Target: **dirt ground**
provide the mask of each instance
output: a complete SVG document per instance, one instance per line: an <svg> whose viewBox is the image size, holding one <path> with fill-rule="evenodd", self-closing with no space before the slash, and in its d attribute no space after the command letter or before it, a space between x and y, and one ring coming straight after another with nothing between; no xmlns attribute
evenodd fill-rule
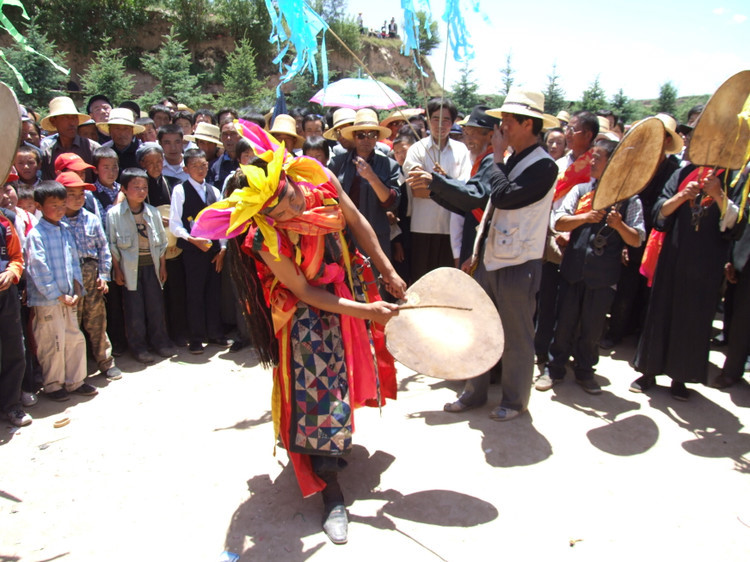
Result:
<svg viewBox="0 0 750 562"><path fill-rule="evenodd" d="M273 456L275 442L270 417L271 374L258 366L252 349L235 354L210 346L205 356L192 356L184 349L178 357L144 368L125 356L117 361L125 373L122 380L107 383L100 375L89 380L101 389L98 396L55 403L43 399L29 410L34 424L20 429L0 424L0 562L173 560L209 562L233 559L222 552L236 553L241 561L324 560L337 553L353 560L479 560L504 558L570 560L658 559L746 561L750 552L750 385L743 383L725 392L691 385L694 394L687 404L671 399L665 381L649 395L635 395L626 390L636 375L628 365L633 349L632 340L601 358L597 376L605 392L591 397L570 380L545 393L533 391L529 414L501 424L487 418L501 391L493 384L488 406L462 414L443 413L442 404L453 400L462 383L430 379L400 367L400 398L382 409L358 410L356 445L342 478L350 516L349 544L331 545L320 529L320 498L302 498L283 449ZM721 366L724 357L714 350L711 360ZM54 422L67 417L71 423L55 429Z"/></svg>

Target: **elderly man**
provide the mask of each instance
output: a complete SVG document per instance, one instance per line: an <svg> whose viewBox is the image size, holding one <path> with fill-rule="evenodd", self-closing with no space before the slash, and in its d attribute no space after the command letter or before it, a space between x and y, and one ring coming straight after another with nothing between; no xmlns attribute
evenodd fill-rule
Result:
<svg viewBox="0 0 750 562"><path fill-rule="evenodd" d="M457 116L457 109L450 100L443 98L433 98L428 102L427 111L429 116L431 135L414 144L409 148L403 168L408 175L407 182L414 196L411 222L412 242L412 277L416 279L436 268L443 266L452 267L454 263L450 240L450 212L430 199L430 191L418 185L423 171L430 172L436 171L449 177L464 181L470 179L471 165L468 150L465 145L449 138L451 128Z"/></svg>
<svg viewBox="0 0 750 562"><path fill-rule="evenodd" d="M136 124L133 112L129 109L125 108L116 108L110 111L109 118L106 123L98 123L97 126L101 132L112 138L102 146L112 148L117 153L119 161L119 167L121 171L128 168L134 167L138 167L138 162L136 156L136 152L141 142L135 135L144 132L145 128L144 126Z"/></svg>
<svg viewBox="0 0 750 562"><path fill-rule="evenodd" d="M492 116L502 118L502 126L495 127L492 139L494 164L489 175L490 195L476 239L472 259L463 265L466 271L476 268L475 277L495 303L502 321L505 337L503 357L502 402L489 415L495 421L506 421L515 418L528 408L534 365L534 331L533 318L536 307L536 293L539 287L543 253L557 167L537 140L543 126L552 126L552 119L544 113L544 95L540 92L515 89L510 91L502 107L487 113ZM445 406L447 412L460 412L486 403L489 379L489 372L467 381L459 400ZM502 157L509 146L513 153L505 162Z"/></svg>
<svg viewBox="0 0 750 562"><path fill-rule="evenodd" d="M56 176L54 165L56 158L63 153L73 153L79 155L87 164L93 164L93 151L100 146L98 142L82 137L78 133L78 126L88 120L90 116L78 112L72 99L68 97L56 97L49 102L49 113L41 122L42 128L48 131L58 133L56 138L44 142L42 146L42 180L53 180ZM92 173L89 169L86 173L85 181L92 184L94 179Z"/></svg>
<svg viewBox="0 0 750 562"><path fill-rule="evenodd" d="M106 95L100 94L96 94L89 99L87 105L86 110L89 115L95 124L101 123L105 123L108 121L110 112L112 109L112 104ZM95 140L101 144L105 144L111 138L97 129L93 132L98 136Z"/></svg>
<svg viewBox="0 0 750 562"><path fill-rule="evenodd" d="M354 142L354 148L347 153L336 156L331 160L330 169L338 178L344 190L358 209L373 227L383 252L391 260L390 225L386 211L395 211L398 207L400 196L398 181L399 169L395 161L375 150L376 142L390 136L390 130L379 125L376 113L370 109L360 109L356 114L353 124L342 129L341 134L343 138Z"/></svg>

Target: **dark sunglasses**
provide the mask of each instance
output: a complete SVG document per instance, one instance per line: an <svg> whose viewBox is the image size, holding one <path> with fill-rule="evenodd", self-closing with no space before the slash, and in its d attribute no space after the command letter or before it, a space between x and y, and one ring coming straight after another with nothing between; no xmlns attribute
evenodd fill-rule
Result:
<svg viewBox="0 0 750 562"><path fill-rule="evenodd" d="M358 131L354 133L356 138L360 140L369 139L376 139L379 137L379 133L376 131Z"/></svg>

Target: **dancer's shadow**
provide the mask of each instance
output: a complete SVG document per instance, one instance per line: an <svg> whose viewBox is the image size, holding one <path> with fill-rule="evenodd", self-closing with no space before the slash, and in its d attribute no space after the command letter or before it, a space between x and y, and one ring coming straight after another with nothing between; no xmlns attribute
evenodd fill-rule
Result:
<svg viewBox="0 0 750 562"><path fill-rule="evenodd" d="M690 454L711 458L729 458L735 461L735 468L744 473L750 473L750 463L746 457L750 449L750 434L741 432L743 426L739 418L729 411L705 397L693 387L690 400L684 403L671 398L667 388L665 392L659 392L658 386L649 396L651 406L663 413L681 428L691 433L695 437L682 443L682 447Z"/></svg>
<svg viewBox="0 0 750 562"><path fill-rule="evenodd" d="M249 429L272 422L271 410L267 410L263 415L256 419L246 419L238 422L231 426L215 428L214 431L221 431L233 429L236 430L244 430Z"/></svg>
<svg viewBox="0 0 750 562"><path fill-rule="evenodd" d="M247 481L251 496L234 511L226 536L225 550L241 555L241 561L268 560L299 561L308 559L329 543L321 528L322 504L319 496L301 499L291 463L288 463L274 482L266 475L258 475ZM395 531L411 539L391 517L437 525L472 526L491 521L497 517L497 510L489 503L467 495L445 490L430 490L404 495L396 490L379 490L381 476L395 460L394 456L379 450L371 455L364 447L355 446L347 458L349 465L339 476L346 497L351 522L369 525L376 528ZM379 500L385 503L373 517L356 515L356 502L363 500ZM320 539L305 551L302 539L315 535ZM250 541L253 545L245 550L245 544Z"/></svg>

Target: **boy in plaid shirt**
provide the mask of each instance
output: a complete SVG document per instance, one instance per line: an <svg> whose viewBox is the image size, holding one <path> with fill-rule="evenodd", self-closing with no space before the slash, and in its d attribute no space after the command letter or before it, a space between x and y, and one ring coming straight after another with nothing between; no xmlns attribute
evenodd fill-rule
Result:
<svg viewBox="0 0 750 562"><path fill-rule="evenodd" d="M99 392L95 387L85 382L86 374L86 351L84 337L79 328L77 317L77 306L83 283L79 260L74 237L69 227L61 222L65 214L67 194L66 188L54 181L43 181L35 188L35 201L42 214L42 219L30 232L26 240L27 274L28 278L27 291L28 303L34 310L32 329L37 345L37 358L42 368L45 395L52 400L64 401L69 399L70 392L91 397Z"/></svg>

